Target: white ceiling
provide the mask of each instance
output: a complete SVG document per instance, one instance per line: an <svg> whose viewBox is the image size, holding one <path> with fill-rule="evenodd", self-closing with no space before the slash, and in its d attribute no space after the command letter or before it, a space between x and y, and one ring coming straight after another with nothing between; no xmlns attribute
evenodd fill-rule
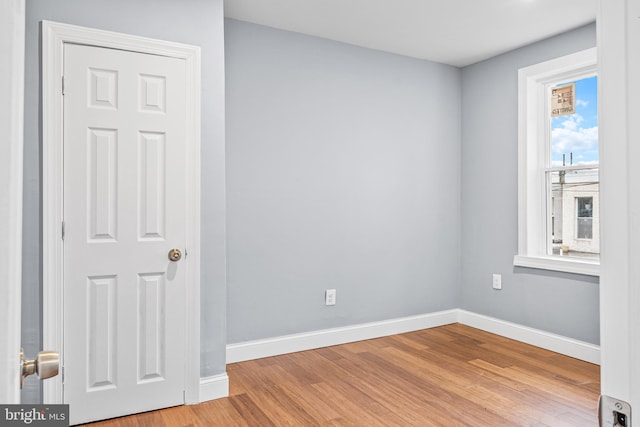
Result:
<svg viewBox="0 0 640 427"><path fill-rule="evenodd" d="M383 51L459 66L468 65L513 49L580 26L595 21L596 11L596 0L225 0L225 16L240 20L325 38Z"/></svg>

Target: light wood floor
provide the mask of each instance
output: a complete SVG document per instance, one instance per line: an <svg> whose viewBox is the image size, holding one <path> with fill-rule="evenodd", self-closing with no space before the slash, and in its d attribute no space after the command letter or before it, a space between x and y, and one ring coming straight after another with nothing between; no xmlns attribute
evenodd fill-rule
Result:
<svg viewBox="0 0 640 427"><path fill-rule="evenodd" d="M581 426L597 426L596 410L600 387L598 366L554 353L458 324L387 337L229 365L230 397L192 406L183 406L90 424L89 427L283 426Z"/></svg>

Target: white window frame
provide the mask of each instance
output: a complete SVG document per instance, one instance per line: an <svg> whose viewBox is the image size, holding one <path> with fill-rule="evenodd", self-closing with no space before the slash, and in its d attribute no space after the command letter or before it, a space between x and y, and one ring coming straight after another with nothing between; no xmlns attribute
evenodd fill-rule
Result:
<svg viewBox="0 0 640 427"><path fill-rule="evenodd" d="M599 276L600 266L599 260L587 260L549 255L547 246L548 214L546 180L545 171L550 163L546 137L550 124L546 90L549 84L564 80L573 80L597 73L597 48L591 48L586 50L523 68L519 69L518 96L519 143L518 176L518 253L514 258L514 265L518 266L573 273L595 276Z"/></svg>

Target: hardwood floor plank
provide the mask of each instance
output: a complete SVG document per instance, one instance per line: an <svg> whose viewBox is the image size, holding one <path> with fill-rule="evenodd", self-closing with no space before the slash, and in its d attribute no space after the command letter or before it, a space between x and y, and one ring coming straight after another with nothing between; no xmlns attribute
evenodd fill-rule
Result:
<svg viewBox="0 0 640 427"><path fill-rule="evenodd" d="M200 404L190 406L195 417L201 421L206 426L223 426L246 427L250 427L247 422L227 399L220 399L212 401L206 402Z"/></svg>
<svg viewBox="0 0 640 427"><path fill-rule="evenodd" d="M555 378L552 382L545 376L517 366L508 368L508 371L513 378L527 383L532 387L540 389L553 396L555 400L562 401L571 400L573 406L588 410L594 406L593 397L593 392L582 387L575 387L563 383Z"/></svg>
<svg viewBox="0 0 640 427"><path fill-rule="evenodd" d="M308 425L311 426L320 425L316 418L308 412L306 408L299 404L290 396L290 392L286 386L282 386L271 387L261 390L255 389L249 394L255 403L275 425L282 426Z"/></svg>
<svg viewBox="0 0 640 427"><path fill-rule="evenodd" d="M227 367L230 383L230 397L192 406L183 406L94 423L89 427L196 427L237 426L241 427L286 426L460 426L478 427L515 426L561 427L568 426L597 427L596 407L600 388L599 367L591 364L459 324L440 327L382 338L233 364Z"/></svg>
<svg viewBox="0 0 640 427"><path fill-rule="evenodd" d="M386 371L392 371L398 376L403 378L404 382L419 388L424 393L428 393L431 401L437 401L445 403L446 414L456 414L456 419L470 424L474 422L487 426L509 425L507 420L493 411L482 403L478 404L479 397L473 394L469 389L471 382L453 372L446 372L444 376L437 366L436 362L424 362L433 365L428 369L423 367L417 368L412 364L415 360L410 361L411 357L392 348L387 348L382 356L375 354L367 354L366 357L380 366Z"/></svg>
<svg viewBox="0 0 640 427"><path fill-rule="evenodd" d="M289 396L294 403L302 408L311 416L322 425L334 420L343 418L343 414L334 408L334 404L335 398L329 401L312 387L291 384L286 387Z"/></svg>
<svg viewBox="0 0 640 427"><path fill-rule="evenodd" d="M252 397L247 394L239 394L241 395L231 396L228 399L231 404L245 421L251 426L263 426L268 427L277 426L272 421L253 400Z"/></svg>
<svg viewBox="0 0 640 427"><path fill-rule="evenodd" d="M330 384L322 383L312 385L312 387L318 391L325 401L330 401L335 408L347 419L356 425L379 426L399 426L406 425L403 421L401 417L394 413L371 397L363 394L352 384L344 382L334 382Z"/></svg>
<svg viewBox="0 0 640 427"><path fill-rule="evenodd" d="M168 426L183 427L205 427L201 419L197 419L189 406L181 406L167 409L160 412L164 425Z"/></svg>
<svg viewBox="0 0 640 427"><path fill-rule="evenodd" d="M417 390L406 383L404 387L399 387L400 379L385 369L377 369L363 359L352 360L343 358L340 362L343 368L353 372L358 381L352 381L351 385L363 394L369 396L377 402L382 403L389 409L400 416L404 420L405 424L414 424L418 420L428 420L427 413L428 406L426 400L422 399L416 399L412 392Z"/></svg>
<svg viewBox="0 0 640 427"><path fill-rule="evenodd" d="M136 415L137 426L142 427L165 427L166 425L162 415L159 411L153 411L151 412L144 413Z"/></svg>

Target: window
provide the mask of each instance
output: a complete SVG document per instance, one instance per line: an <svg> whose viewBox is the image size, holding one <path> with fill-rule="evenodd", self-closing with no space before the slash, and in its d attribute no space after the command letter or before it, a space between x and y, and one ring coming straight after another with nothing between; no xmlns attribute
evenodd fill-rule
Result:
<svg viewBox="0 0 640 427"><path fill-rule="evenodd" d="M599 275L599 159L596 48L588 50L524 68L519 70L519 160L518 253L514 258L514 265L593 275Z"/></svg>
<svg viewBox="0 0 640 427"><path fill-rule="evenodd" d="M551 242L551 255L597 260L599 256L599 229L594 229L594 217L599 225L599 209L594 208L596 203L599 207L599 155L597 105L597 75L579 73L580 77L573 81L551 84L547 91L549 98L547 102L550 107L549 128L546 134L546 145L550 151L549 160L545 167L551 200L550 211L552 226L547 240Z"/></svg>
<svg viewBox="0 0 640 427"><path fill-rule="evenodd" d="M576 212L577 210L576 219L576 235L577 239L593 239L593 197L576 197Z"/></svg>

